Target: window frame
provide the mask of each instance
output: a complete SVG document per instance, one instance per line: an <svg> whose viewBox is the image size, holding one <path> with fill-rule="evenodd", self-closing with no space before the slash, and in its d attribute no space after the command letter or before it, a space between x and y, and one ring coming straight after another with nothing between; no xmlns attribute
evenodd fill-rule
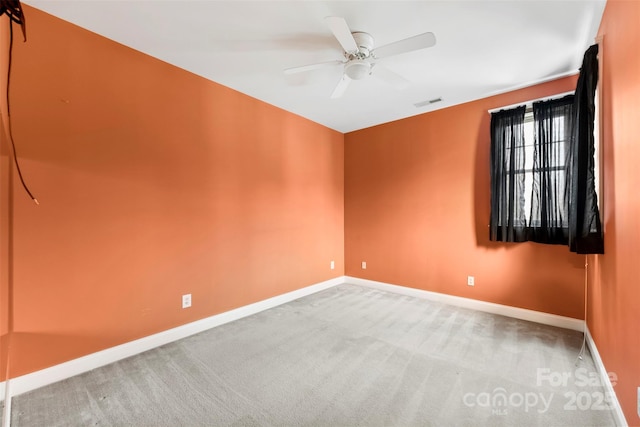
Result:
<svg viewBox="0 0 640 427"><path fill-rule="evenodd" d="M536 137L536 129L533 108L533 104L539 101L549 101L563 98L569 95L573 95L574 91L562 93L500 108L489 110L490 113L526 106L523 124L524 145L517 147L524 149L525 157L525 164L523 168L511 170L507 168L503 170L503 176L510 175L519 176L524 184L524 189L520 193L517 189L513 195L514 199L524 198L523 217L519 215L512 218L506 218L499 217L497 225L499 228L506 227L511 223L514 230L519 230L517 234L527 236L524 241L543 243L544 242L532 236L539 235L537 230L552 229L557 230L563 234L567 234L569 227L568 221L564 215L561 224L553 224L547 227L542 227L542 218L532 219L532 210L535 198L533 190L536 180L536 172L545 171L560 173L564 175L561 179L566 183L566 167L563 163L570 141L570 135L565 131L562 135L562 139L550 142L550 144L563 143L563 147L555 148L564 154L558 156L556 165L551 167L536 167L535 163ZM557 129L568 129L562 123ZM550 241L544 243L561 244L558 242ZM506 219L507 224L503 223Z"/></svg>

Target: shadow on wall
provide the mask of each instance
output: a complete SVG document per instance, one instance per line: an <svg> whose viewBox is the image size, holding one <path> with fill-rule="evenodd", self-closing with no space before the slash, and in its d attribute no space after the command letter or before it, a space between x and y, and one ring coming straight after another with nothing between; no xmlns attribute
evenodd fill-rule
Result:
<svg viewBox="0 0 640 427"><path fill-rule="evenodd" d="M512 246L489 241L490 207L490 122L491 116L487 113L482 115L478 130L475 160L474 183L474 198L476 242L478 247L483 247L489 249L502 249Z"/></svg>
<svg viewBox="0 0 640 427"><path fill-rule="evenodd" d="M604 238L605 255L594 255L591 260L596 261L597 267L592 272L590 278L593 282L592 289L600 291L603 286L615 289L618 283L617 276L617 269L614 263L601 262L605 256L612 259L617 259L616 253L617 243L616 238L617 234L616 230L615 207L616 207L615 162L613 140L613 118L618 111L613 111L614 107L611 96L605 96L611 87L611 73L616 70L605 70L603 61L606 54L606 46L603 40L600 44L600 52L599 56L600 64L600 79L599 84L601 97L599 106L600 170L601 181L599 187L598 201L601 215ZM610 305L603 312L616 312L617 308ZM604 304L607 303L598 297L597 302ZM602 282L602 277L607 278L607 283Z"/></svg>
<svg viewBox="0 0 640 427"><path fill-rule="evenodd" d="M619 262L618 251L616 212L615 157L613 127L614 119L622 111L616 111L612 96L607 96L612 87L611 75L617 73L616 69L605 69L604 59L607 54L606 40L602 40L600 44L600 77L599 86L602 97L599 107L600 139L600 173L601 179L598 200L603 228L605 255L590 255L589 260L588 317L588 325L604 361L609 363L618 355L609 353L609 349L615 346L610 342L614 338L606 332L617 329L615 325L625 322L619 318L624 302L623 292L618 279ZM624 376L620 381L625 381Z"/></svg>

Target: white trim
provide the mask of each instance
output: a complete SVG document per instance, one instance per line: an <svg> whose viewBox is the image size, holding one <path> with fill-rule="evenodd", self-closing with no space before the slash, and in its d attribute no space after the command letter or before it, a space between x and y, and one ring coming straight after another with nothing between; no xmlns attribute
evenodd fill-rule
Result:
<svg viewBox="0 0 640 427"><path fill-rule="evenodd" d="M381 282L347 276L345 276L346 283L349 283L419 298L471 309L505 316L578 331L583 331L584 327L584 322L583 320L547 313L472 299L407 287Z"/></svg>
<svg viewBox="0 0 640 427"><path fill-rule="evenodd" d="M133 341L19 377L0 383L0 401L5 400L5 405L11 406L11 397L19 395L117 361L215 327L277 306L294 300L344 283L357 285L476 310L535 322L580 331L586 331L587 344L606 391L611 394L615 422L620 427L628 427L627 423L614 390L591 335L582 320L546 313L450 295L348 276L342 276L235 309ZM2 427L8 427L5 419Z"/></svg>
<svg viewBox="0 0 640 427"><path fill-rule="evenodd" d="M488 98L499 95L523 89L534 86L568 77L578 75L580 70L578 69L565 72L561 73L551 76L537 80L514 86L508 87L510 88L501 89L485 94L481 99ZM498 108L502 109L503 107Z"/></svg>
<svg viewBox="0 0 640 427"><path fill-rule="evenodd" d="M604 387L607 394L612 397L612 409L614 418L617 426L620 427L629 427L610 379L607 371L597 349L595 342L592 337L587 326L585 332L587 344L595 365L597 371L600 376L601 383Z"/></svg>
<svg viewBox="0 0 640 427"><path fill-rule="evenodd" d="M544 101L563 98L565 96L570 95L575 93L575 91L569 91L561 93L534 99L505 106L498 107L488 110L488 113L492 113L497 112L501 110L509 109L517 107L521 105L525 105L529 106L536 102L540 101Z"/></svg>
<svg viewBox="0 0 640 427"><path fill-rule="evenodd" d="M11 389L10 396L16 396L97 368L175 341L212 328L274 307L294 300L344 283L345 279L341 276L261 301L174 328L75 359L38 371L10 379ZM0 397L4 399L4 387L1 386ZM5 386L4 381L0 385Z"/></svg>
<svg viewBox="0 0 640 427"><path fill-rule="evenodd" d="M11 396L12 396L10 387L12 382L9 379L4 382L0 383L2 400L4 401L4 407L2 413L2 427L10 427L11 421L11 405L12 401ZM4 400L5 395L9 397Z"/></svg>
<svg viewBox="0 0 640 427"><path fill-rule="evenodd" d="M579 74L579 70L573 70L571 71L562 73L538 80L532 81L519 85L497 90L473 97L473 98L462 101L454 101L448 104L447 100L443 100L444 103L440 106L440 103L432 104L430 105L438 105L437 107L420 112L415 114L417 115L429 113L443 109L452 107L468 103L486 99L503 94L534 86L548 82ZM506 107L499 107L496 111L497 111ZM522 103L514 104L514 106L523 104Z"/></svg>

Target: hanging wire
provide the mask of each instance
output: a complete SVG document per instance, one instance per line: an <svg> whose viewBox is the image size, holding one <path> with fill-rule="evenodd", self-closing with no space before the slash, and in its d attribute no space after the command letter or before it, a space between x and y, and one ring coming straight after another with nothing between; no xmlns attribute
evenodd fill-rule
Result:
<svg viewBox="0 0 640 427"><path fill-rule="evenodd" d="M587 317L588 311L587 313L588 283L588 255L585 255L585 267L584 290L584 324L583 339L582 346L576 359L575 364L577 366L579 360L583 360L584 352L586 348L587 336L587 327L588 329L587 321Z"/></svg>
<svg viewBox="0 0 640 427"><path fill-rule="evenodd" d="M9 92L12 60L13 40L13 22L21 25L24 40L26 43L26 29L24 16L19 0L0 0L0 17L6 13L10 20L10 44L9 49L6 94L7 108L7 129L12 149L14 162L23 187L34 202L39 205L37 200L32 194L24 182L17 157L11 126L10 105ZM9 307L8 320L9 332L6 347L7 354L5 376L5 393L4 406L2 416L2 425L10 425L11 421L11 404L12 396L10 375L11 345L11 339L13 331L13 296L11 282L10 280L9 287Z"/></svg>
<svg viewBox="0 0 640 427"><path fill-rule="evenodd" d="M20 167L18 159L12 130L10 106L10 88L12 64L13 46L14 42L13 27L14 22L21 25L25 43L26 41L26 29L25 20L19 0L0 0L0 16L6 13L10 19L10 39L8 60L6 96L8 125L7 126L8 134L12 149L14 163L23 188L34 202L39 205L38 201L33 195L29 189L23 177Z"/></svg>
<svg viewBox="0 0 640 427"><path fill-rule="evenodd" d="M26 34L26 23L23 11L19 0L0 0L0 16L6 13L11 21L21 25L21 26L25 43L27 39Z"/></svg>

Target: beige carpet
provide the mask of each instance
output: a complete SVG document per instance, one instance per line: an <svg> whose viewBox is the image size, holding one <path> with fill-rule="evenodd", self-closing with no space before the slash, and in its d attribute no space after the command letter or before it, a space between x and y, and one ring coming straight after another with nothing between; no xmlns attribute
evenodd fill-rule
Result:
<svg viewBox="0 0 640 427"><path fill-rule="evenodd" d="M14 398L12 426L443 426L615 426L603 388L586 379L595 377L595 369L589 354L575 364L583 340L580 333L352 285L341 285L64 381Z"/></svg>

